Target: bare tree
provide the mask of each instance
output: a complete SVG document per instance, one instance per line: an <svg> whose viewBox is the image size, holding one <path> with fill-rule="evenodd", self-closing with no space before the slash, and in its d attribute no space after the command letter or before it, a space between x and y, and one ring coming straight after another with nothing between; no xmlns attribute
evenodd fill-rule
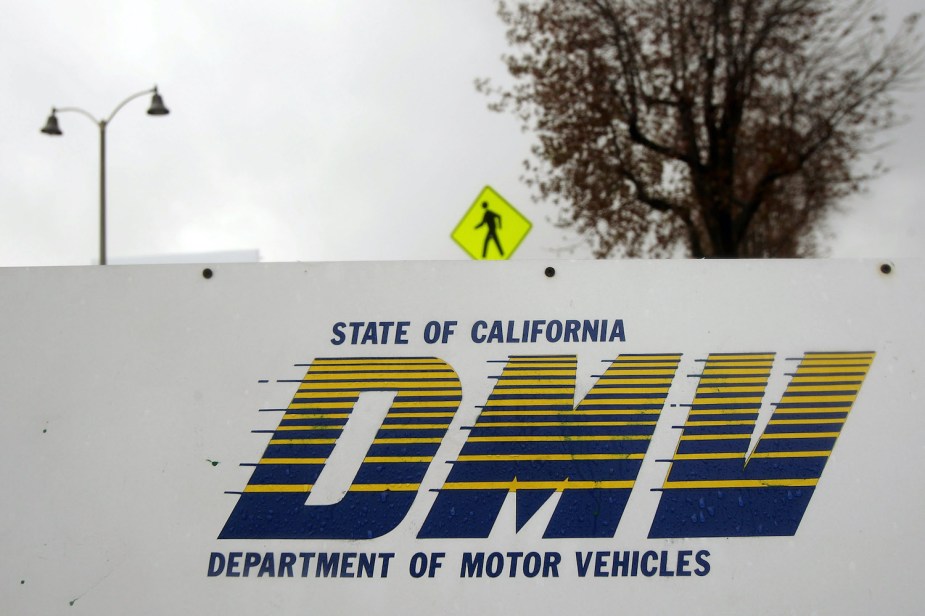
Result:
<svg viewBox="0 0 925 616"><path fill-rule="evenodd" d="M508 41L518 52L504 57L516 85L501 91L482 81L478 87L496 97L491 108L516 112L538 140L527 176L540 198L560 205L562 222L591 238L596 255L661 256L685 251L691 256L755 257L815 255L821 222L843 197L861 189L875 169L859 170L859 157L870 149L877 131L895 125L894 96L920 78L923 54L915 15L908 16L894 34L887 33L884 19L869 0L537 0L512 7L500 2L499 14L508 27Z"/></svg>

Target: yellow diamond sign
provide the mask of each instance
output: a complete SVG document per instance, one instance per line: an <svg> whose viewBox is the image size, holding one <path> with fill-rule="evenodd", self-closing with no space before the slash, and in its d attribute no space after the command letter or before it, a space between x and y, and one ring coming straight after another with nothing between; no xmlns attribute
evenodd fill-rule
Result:
<svg viewBox="0 0 925 616"><path fill-rule="evenodd" d="M533 225L520 212L489 186L486 186L479 195L451 234L453 240L475 260L494 260L509 259L529 232Z"/></svg>

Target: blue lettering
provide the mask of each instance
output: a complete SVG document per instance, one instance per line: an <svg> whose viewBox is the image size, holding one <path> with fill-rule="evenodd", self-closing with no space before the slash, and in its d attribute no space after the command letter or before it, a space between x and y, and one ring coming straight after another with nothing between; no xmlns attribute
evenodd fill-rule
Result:
<svg viewBox="0 0 925 616"><path fill-rule="evenodd" d="M479 320L474 323L471 329L471 338L473 342L477 343L481 343L485 342L486 336L480 332L488 327L486 322Z"/></svg>
<svg viewBox="0 0 925 616"><path fill-rule="evenodd" d="M283 416L262 457L263 463L255 466L251 477L220 535L221 539L367 539L383 535L392 530L403 520L415 498L416 490L391 490L391 484L418 485L429 466L418 461L435 454L461 400L461 385L455 371L442 360L434 358L410 358L390 360L381 358L315 359L309 367L292 401L292 409L311 408L316 412L312 416L296 410ZM402 425L402 430L380 428L370 444L350 487L338 503L307 506L306 500L325 465L300 463L301 460L327 460L333 453L346 422L334 424L324 418L326 404L329 412L352 414L362 392L382 392L393 394L382 424ZM406 419L410 403L416 412L441 414L418 427ZM331 370L337 371L338 381L331 381ZM325 438L319 438L319 431L324 431ZM354 405L345 410L344 403Z"/></svg>
<svg viewBox="0 0 925 616"><path fill-rule="evenodd" d="M679 361L680 354L647 356L641 355L619 356L576 408L573 393L578 359L573 355L510 357L446 480L418 534L419 538L488 537L509 491L516 492L516 531L521 529L557 489L562 493L545 531L544 537L612 537L621 518ZM514 400L509 393L513 387L518 392ZM613 396L618 385L621 397ZM560 393L548 393L553 386ZM645 396L644 404L636 396Z"/></svg>
<svg viewBox="0 0 925 616"><path fill-rule="evenodd" d="M607 559L611 554L607 552L597 552L595 556L595 562L594 577L607 577L608 575L606 569L608 565Z"/></svg>
<svg viewBox="0 0 925 616"><path fill-rule="evenodd" d="M564 342L578 342L579 340L578 334L581 324L578 320L567 320L565 326Z"/></svg>
<svg viewBox="0 0 925 616"><path fill-rule="evenodd" d="M340 553L329 553L323 552L318 554L318 558L316 568L316 577L337 577L338 565L340 558Z"/></svg>
<svg viewBox="0 0 925 616"><path fill-rule="evenodd" d="M395 343L404 345L408 344L407 335L407 329L410 325L410 321L401 321L397 323L397 327Z"/></svg>
<svg viewBox="0 0 925 616"><path fill-rule="evenodd" d="M259 553L247 552L244 558L244 564L242 573L243 577L249 577L250 569L256 566L261 562L261 558Z"/></svg>
<svg viewBox="0 0 925 616"><path fill-rule="evenodd" d="M376 323L368 323L365 328L363 336L360 344L365 344L369 343L374 344L378 344L377 329Z"/></svg>
<svg viewBox="0 0 925 616"><path fill-rule="evenodd" d="M628 576L630 573L631 554L628 550L623 552L614 552L613 566L611 572L611 576ZM635 570L633 570L632 575L636 574Z"/></svg>
<svg viewBox="0 0 925 616"><path fill-rule="evenodd" d="M302 565L301 577L308 577L308 571L310 566L311 560L317 555L312 552L300 552L299 556L302 560L303 566Z"/></svg>
<svg viewBox="0 0 925 616"><path fill-rule="evenodd" d="M676 570L678 576L691 576L691 571L688 569L689 565L689 560L693 553L691 550L681 550L678 554L678 560Z"/></svg>
<svg viewBox="0 0 925 616"><path fill-rule="evenodd" d="M464 552L462 560L460 573L460 577L482 577L484 565L484 552L479 552L474 554L469 552Z"/></svg>
<svg viewBox="0 0 925 616"><path fill-rule="evenodd" d="M625 342L625 336L623 322L621 318L615 321L609 337L608 342L612 342L616 340L623 342Z"/></svg>
<svg viewBox="0 0 925 616"><path fill-rule="evenodd" d="M237 561L243 556L243 552L231 552L228 557L228 561L227 576L232 577L240 577L240 572L236 571L236 569L240 563Z"/></svg>
<svg viewBox="0 0 925 616"><path fill-rule="evenodd" d="M375 569L376 555L374 554L370 555L365 553L360 553L360 561L358 565L358 570L357 577L373 577Z"/></svg>
<svg viewBox="0 0 925 616"><path fill-rule="evenodd" d="M584 553L576 552L576 563L579 577L586 577L591 564L592 556L591 552Z"/></svg>
<svg viewBox="0 0 925 616"><path fill-rule="evenodd" d="M379 553L379 556L382 560L382 569L380 577L384 578L388 576L388 572L390 560L396 555L393 553Z"/></svg>
<svg viewBox="0 0 925 616"><path fill-rule="evenodd" d="M357 553L349 553L349 552L342 555L339 577L343 578L346 577L356 577L354 573L353 568L355 565L354 561L357 557Z"/></svg>
<svg viewBox="0 0 925 616"><path fill-rule="evenodd" d="M559 577L558 565L561 563L561 555L557 552L546 552L544 555L543 572L542 577Z"/></svg>
<svg viewBox="0 0 925 616"><path fill-rule="evenodd" d="M445 553L441 552L431 553L430 564L428 571L428 578L434 578L435 576L436 570L442 567L442 561L445 557Z"/></svg>
<svg viewBox="0 0 925 616"><path fill-rule="evenodd" d="M700 550L695 556L696 561L700 567L694 571L695 575L702 577L708 575L710 571L710 565L707 559L710 555L710 552L706 550Z"/></svg>
<svg viewBox="0 0 925 616"><path fill-rule="evenodd" d="M502 554L497 552L493 552L487 556L485 571L486 575L491 578L496 578L502 573L504 565L504 558Z"/></svg>
<svg viewBox="0 0 925 616"><path fill-rule="evenodd" d="M258 573L258 578L267 575L270 577L275 577L275 560L274 555L271 551L265 554Z"/></svg>
<svg viewBox="0 0 925 616"><path fill-rule="evenodd" d="M599 321L597 320L592 321L588 320L583 320L582 337L582 342L595 341L599 339L598 335L599 331Z"/></svg>
<svg viewBox="0 0 925 616"><path fill-rule="evenodd" d="M515 577L517 572L517 568L518 562L523 555L523 552L508 552L507 555L510 560L510 570L509 577Z"/></svg>
<svg viewBox="0 0 925 616"><path fill-rule="evenodd" d="M327 553L301 552L297 554L290 552L230 552L227 557L221 552L211 552L208 570L208 577L216 577L223 574L228 577L250 577L256 568L256 577L284 577L291 578L296 576L295 565L301 559L301 577L305 578L314 572L314 577L354 578L363 577L376 577L376 563L381 563L379 577L388 577L389 564L395 553L359 553L355 552L337 553ZM434 553L430 562L430 577L434 577L434 572L442 566L443 553ZM315 565L314 570L311 569L313 560Z"/></svg>
<svg viewBox="0 0 925 616"><path fill-rule="evenodd" d="M530 552L524 557L523 571L525 576L529 578L536 577L540 572L542 561L540 555L535 552Z"/></svg>
<svg viewBox="0 0 925 616"><path fill-rule="evenodd" d="M427 555L421 551L413 555L409 563L409 573L414 578L421 578L427 570Z"/></svg>
<svg viewBox="0 0 925 616"><path fill-rule="evenodd" d="M753 451L749 453L764 392L770 375L775 353L722 354L709 354L663 488L648 537L652 538L760 536L785 536L794 535L868 370L875 353L805 353ZM754 393L740 393L748 386Z"/></svg>
<svg viewBox="0 0 925 616"><path fill-rule="evenodd" d="M426 324L424 331L424 341L428 344L433 344L440 338L440 323L437 321L431 321Z"/></svg>
<svg viewBox="0 0 925 616"><path fill-rule="evenodd" d="M515 321L507 321L507 336L505 342L512 343L518 343L522 341L515 337L514 331Z"/></svg>
<svg viewBox="0 0 925 616"><path fill-rule="evenodd" d="M279 577L293 577L293 566L298 559L294 553L285 552L280 555L279 572Z"/></svg>
<svg viewBox="0 0 925 616"><path fill-rule="evenodd" d="M418 538L489 537L505 499L514 491L516 533L558 491L559 497L543 537L614 537L679 364L680 354L620 354L579 403L574 405L577 359L574 355L510 356L479 415L418 533ZM463 396L454 368L437 358L317 358L310 366L220 535L220 539L371 539L393 531L409 511L421 482ZM711 354L706 360L690 410L664 483L649 538L793 536L875 356L873 352L812 352L794 360L800 363L751 454L749 446L774 359L774 353ZM315 418L335 413L351 416L364 392L388 392L392 401L340 502L306 505L306 500L338 442L346 421L334 423ZM672 566L666 552L575 553L579 574L646 576L704 576L710 572L709 552L683 550ZM277 569L275 555L250 552L211 553L207 576L248 577L259 566L258 577L291 576L298 558L305 578L315 553L281 553ZM545 334L549 342L607 335L608 321L523 321L528 341ZM318 556L317 575L349 577L372 576L377 556L348 553ZM350 322L352 340L373 343L404 340L409 322ZM461 574L495 577L503 566L503 553L466 555ZM504 342L503 321L476 321L471 331L473 341ZM538 556L508 551L512 575L521 564L527 577L538 575ZM429 322L426 337L447 342L457 321ZM557 575L558 556L549 552L542 573ZM622 320L613 321L609 340L626 339ZM333 325L334 345L346 341L345 322ZM442 566L437 554L425 564L430 577ZM410 408L428 420L409 423ZM514 337L514 321L508 321L508 337ZM390 559L380 554L385 571Z"/></svg>
<svg viewBox="0 0 925 616"><path fill-rule="evenodd" d="M543 320L535 320L532 322L531 331L530 342L536 342L538 337L543 331L543 327L547 321Z"/></svg>
<svg viewBox="0 0 925 616"><path fill-rule="evenodd" d="M542 577L559 577L558 567L561 561L561 555L557 552L546 552L542 554L535 552L526 553L522 552L492 552L487 555L483 552L465 552L462 556L460 571L460 577L466 578L486 576L492 578L500 577L507 567L508 577L514 578L521 574L528 578L533 578L542 574ZM442 558L446 554L438 553L433 556Z"/></svg>
<svg viewBox="0 0 925 616"><path fill-rule="evenodd" d="M658 553L653 551L647 551L642 555L641 566L641 571L644 576L649 577L656 575L658 571L657 566L653 565L650 568L649 562L654 559L657 563L658 559Z"/></svg>
<svg viewBox="0 0 925 616"><path fill-rule="evenodd" d="M346 336L343 332L343 328L346 327L346 324L342 322L337 322L333 327L334 338L332 338L330 342L335 345L340 345L346 340Z"/></svg>
<svg viewBox="0 0 925 616"><path fill-rule="evenodd" d="M347 339L347 335L344 330L349 327L350 331L350 345L381 344L389 344L394 330L394 344L407 344L407 329L410 325L410 321L384 321L376 322L352 321L348 323L342 322L335 323L332 328L333 338L329 339L331 343L338 346L344 343Z"/></svg>
<svg viewBox="0 0 925 616"><path fill-rule="evenodd" d="M548 321L548 326L546 330L546 340L551 343L558 342L562 336L563 328L561 321L555 320Z"/></svg>
<svg viewBox="0 0 925 616"><path fill-rule="evenodd" d="M208 576L211 577L219 576L223 572L225 565L225 558L223 554L215 552L211 552L208 570Z"/></svg>
<svg viewBox="0 0 925 616"><path fill-rule="evenodd" d="M670 577L674 576L674 572L668 568L668 551L662 551L661 555L659 573L660 576L666 577Z"/></svg>

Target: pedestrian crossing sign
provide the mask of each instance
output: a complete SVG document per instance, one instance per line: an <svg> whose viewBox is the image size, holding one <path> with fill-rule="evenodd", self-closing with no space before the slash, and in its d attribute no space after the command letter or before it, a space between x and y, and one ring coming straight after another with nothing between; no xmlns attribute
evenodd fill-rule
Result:
<svg viewBox="0 0 925 616"><path fill-rule="evenodd" d="M486 186L481 192L451 234L452 239L475 260L502 260L509 259L529 232L532 226L531 222L527 219L490 186Z"/></svg>

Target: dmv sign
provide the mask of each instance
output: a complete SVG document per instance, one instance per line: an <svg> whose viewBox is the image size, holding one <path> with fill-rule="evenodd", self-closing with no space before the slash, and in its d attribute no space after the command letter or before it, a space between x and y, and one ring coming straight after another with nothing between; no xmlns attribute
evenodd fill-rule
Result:
<svg viewBox="0 0 925 616"><path fill-rule="evenodd" d="M567 355L510 356L500 369L493 388L465 442L416 537L421 538L488 537L508 493L516 494L517 528L521 528L555 492L560 495L543 537L605 538L614 536L679 364L680 354L618 354L574 409L576 357ZM455 368L437 357L350 357L313 360L270 440L220 537L227 539L369 539L389 533L405 518L463 397ZM748 451L775 356L771 353L709 354L703 361L698 386L668 471L649 537L794 535L875 355L869 352L812 352L795 359L791 381L753 451ZM350 485L336 504L310 506L305 501L333 453L362 393L389 392L393 397Z"/></svg>
<svg viewBox="0 0 925 616"><path fill-rule="evenodd" d="M340 612L508 614L568 611L580 595L583 609L653 613L916 612L925 595L913 578L925 544L925 486L907 471L925 466L925 416L920 412L925 268L919 261L711 261L355 263L118 267L0 269L0 360L5 378L0 390L0 462L13 471L0 475L6 533L0 533L0 602L10 613L257 613L302 614L309 605Z"/></svg>

